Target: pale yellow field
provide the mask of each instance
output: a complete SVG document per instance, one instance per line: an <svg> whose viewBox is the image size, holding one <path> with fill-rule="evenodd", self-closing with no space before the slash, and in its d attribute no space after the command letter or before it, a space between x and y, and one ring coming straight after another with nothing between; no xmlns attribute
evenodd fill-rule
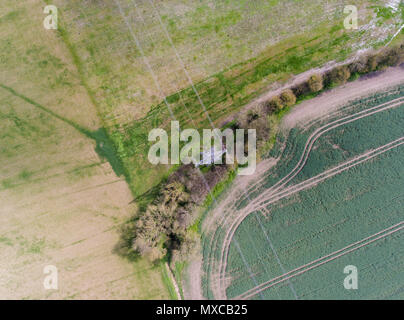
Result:
<svg viewBox="0 0 404 320"><path fill-rule="evenodd" d="M330 27L341 22L344 0L312 1L279 0L259 1L238 0L226 1L172 0L168 1L90 0L1 0L0 5L0 299L89 298L156 299L170 297L169 289L164 285L160 269L144 261L128 262L112 252L119 238L119 228L134 212L133 195L139 196L160 182L167 173L168 167L152 167L143 151L149 126L163 126L163 121L149 110L166 111L166 107L160 108L164 97L183 90L177 102L170 102L176 109L176 115L201 123L205 117L202 104L190 92L191 85L201 82L202 96L211 116L217 114L217 120L242 106L239 102L258 90L263 90L275 81L284 81L302 68L279 68L279 72L260 75L259 61L281 60L281 65L304 58L303 51L320 64L338 58L342 50L335 44L320 45L332 35L323 26ZM54 291L43 290L43 267L54 264L59 269L59 289ZM59 30L46 30L43 26L45 4L57 4L60 20ZM364 23L370 20L367 0L354 0L362 14L359 20ZM105 132L110 134L120 151L111 153ZM223 100L220 95L229 89L233 93ZM115 160L117 153L121 158L121 168ZM145 59L149 62L156 79L145 63ZM368 43L365 32L361 45ZM346 43L341 34L337 42Z"/></svg>
<svg viewBox="0 0 404 320"><path fill-rule="evenodd" d="M133 212L132 197L124 179L116 176L110 165L95 152L96 142L87 132L93 133L102 126L96 110L83 85L68 50L54 31L44 29L42 25L44 3L40 1L15 1L7 0L0 3L0 299L72 299L108 298L117 299L156 299L169 297L159 269L143 261L131 262L122 259L112 252L119 236L119 227ZM43 286L43 268L47 265L56 265L59 275L59 290L45 290Z"/></svg>

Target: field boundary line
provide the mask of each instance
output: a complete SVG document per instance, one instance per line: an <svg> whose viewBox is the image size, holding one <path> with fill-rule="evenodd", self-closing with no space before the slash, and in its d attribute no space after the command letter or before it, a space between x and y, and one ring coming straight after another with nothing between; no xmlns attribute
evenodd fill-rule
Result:
<svg viewBox="0 0 404 320"><path fill-rule="evenodd" d="M270 203L265 204L266 206L273 203L278 201L283 198L284 198L309 187L314 184L318 184L317 183L342 172L347 170L352 167L364 162L378 155L388 151L401 145L404 144L404 137L402 137L390 143L389 142L390 147L385 150L382 150L375 153L359 161L341 169L331 173L329 173L324 177L319 180L315 180L315 181L308 184L309 185L304 185L296 190L290 192L285 195L280 197L280 198L273 199ZM244 214L243 221L246 216L247 216L251 213L251 211ZM257 209L252 212L255 212L263 208L263 206L257 208ZM398 143L397 144L392 146L390 145L394 143ZM385 145L379 148L380 149L387 146ZM315 177L317 177L325 174L323 173ZM307 181L303 181L300 185L306 182ZM338 167L340 167L346 164L343 164ZM228 253L228 247L226 247L227 251ZM288 281L289 278L284 279ZM234 235L234 231L232 237L232 239ZM396 142L399 141L399 143ZM226 258L227 260L227 255Z"/></svg>
<svg viewBox="0 0 404 320"><path fill-rule="evenodd" d="M178 285L176 280L167 262L164 263L167 272L170 279L173 284L177 297L178 300L182 300L182 299Z"/></svg>
<svg viewBox="0 0 404 320"><path fill-rule="evenodd" d="M395 145L391 146L385 150L379 151L371 155L348 166L334 172L329 173L324 177L320 179L314 181L297 189L282 196L272 200L270 203L266 203L265 206L269 206L268 205L278 201L295 193L305 189L322 181L328 178L336 175L351 168L369 160L381 154L397 147L404 144L404 137L401 137L393 142L401 141ZM262 209L264 205L256 208L255 210L246 212L243 216L243 221L246 216L252 213ZM232 233L231 239L233 238L235 230ZM301 185L307 181L304 181L298 185ZM316 177L324 175L324 173L317 176ZM226 248L228 253L228 245ZM387 144L391 145L392 143ZM341 167L342 165L338 166ZM226 258L227 261L227 255ZM384 147L386 146L381 146Z"/></svg>
<svg viewBox="0 0 404 320"><path fill-rule="evenodd" d="M143 49L133 29L124 13L121 5L119 0L114 0L114 1L118 8L119 12L127 27L132 37L142 56L143 60L152 76L157 89L162 97L170 113L172 119L175 121L176 119L172 109L169 104L163 91L162 90L157 77L154 72L149 62L149 61L144 53ZM215 203L217 203L216 199L213 194L203 174L198 167L198 172L202 179L210 195ZM256 280L253 276L254 280L256 283ZM213 123L212 126L214 129ZM248 265L245 266L249 267Z"/></svg>
<svg viewBox="0 0 404 320"><path fill-rule="evenodd" d="M404 102L404 98L401 97L380 105L376 107L364 110L355 114L339 119L318 129L310 136L300 159L298 163L292 170L289 174L280 180L273 186L264 192L268 193L271 191L276 191L280 189L287 183L297 175L305 165L307 161L313 146L316 141L325 133L342 125L344 125L372 115L377 113L383 111L399 106ZM282 184L276 188L277 184L282 183L286 177L286 182ZM336 124L338 122L342 120L347 120L342 123ZM264 196L262 193L256 200ZM366 113L363 116L362 113ZM330 128L329 125L333 125Z"/></svg>
<svg viewBox="0 0 404 320"><path fill-rule="evenodd" d="M286 183L290 181L289 177L294 171L299 169L300 166L305 164L305 160L304 162L306 152L310 153L312 147L318 138L326 132L330 131L325 129L331 126L338 123L338 122L352 118L357 119L361 119L362 117L358 118L357 116L365 113L365 116L375 114L373 113L369 113L369 111L382 109L380 111L387 110L385 109L393 104L398 103L404 102L404 97L400 97L378 105L374 107L360 111L356 113L342 117L324 125L314 131L308 138L304 148L301 156L298 162L295 166L289 173L276 183L265 191L267 192L276 191L283 187L283 185L277 186L280 184L286 179L287 181ZM256 190L257 183L255 184L244 192L250 192ZM329 128L331 130L339 126L334 126L333 128ZM339 125L345 124L349 122L344 122Z"/></svg>
<svg viewBox="0 0 404 320"><path fill-rule="evenodd" d="M324 133L343 125L377 113L394 107L401 106L404 98L401 97L382 104L336 120L331 123L332 127L326 128L331 124L324 125L313 132L306 143L305 147L298 163L290 173L279 181L277 182L278 186L280 182L284 184L280 186L274 191L278 190L296 176L302 169L307 161L307 160L315 141ZM221 262L219 262L219 273L221 276L218 278L221 279L225 273L226 263L228 252L232 237L240 224L251 211L240 216L235 219L225 237L224 243L225 247L221 255ZM256 202L269 192L265 192L253 200ZM337 124L334 124L343 120L347 120L341 123ZM271 190L271 192L276 184L268 190ZM228 219L228 215L224 220L224 222ZM296 171L291 178L291 174ZM251 207L251 202L250 204L246 207ZM269 194L273 195L273 192ZM285 182L285 177L287 181Z"/></svg>

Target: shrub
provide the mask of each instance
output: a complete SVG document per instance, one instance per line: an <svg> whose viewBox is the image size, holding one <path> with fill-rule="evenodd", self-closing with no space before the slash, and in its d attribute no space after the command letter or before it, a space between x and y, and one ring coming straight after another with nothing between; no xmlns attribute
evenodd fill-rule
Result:
<svg viewBox="0 0 404 320"><path fill-rule="evenodd" d="M368 55L367 64L366 62L367 68L367 72L375 71L377 68L378 64L378 60L376 55L370 55L369 57Z"/></svg>
<svg viewBox="0 0 404 320"><path fill-rule="evenodd" d="M202 180L201 174L200 174L198 169L192 164L183 165L175 172L168 178L168 183L174 182L176 181L181 183L185 186L186 192L190 195L189 202L194 203L198 204L201 203L208 192L208 190Z"/></svg>
<svg viewBox="0 0 404 320"><path fill-rule="evenodd" d="M309 86L308 81L305 81L293 87L292 90L295 95L297 98L301 96L303 96L310 93L311 91L310 87Z"/></svg>
<svg viewBox="0 0 404 320"><path fill-rule="evenodd" d="M256 129L257 144L257 148L258 148L269 139L269 133L270 135L268 116L267 115L260 117L249 123L248 129ZM245 140L245 144L246 151L248 149L247 140Z"/></svg>
<svg viewBox="0 0 404 320"><path fill-rule="evenodd" d="M352 74L355 73L365 73L369 72L369 70L367 62L369 58L369 56L359 56L355 61L350 64L349 65L349 69Z"/></svg>
<svg viewBox="0 0 404 320"><path fill-rule="evenodd" d="M291 89L286 89L281 93L280 98L283 103L284 106L291 106L296 103L296 97Z"/></svg>
<svg viewBox="0 0 404 320"><path fill-rule="evenodd" d="M348 67L346 66L340 66L335 68L328 73L328 83L331 85L335 84L338 85L346 83L348 79L349 79L351 74Z"/></svg>
<svg viewBox="0 0 404 320"><path fill-rule="evenodd" d="M264 106L261 104L257 104L247 112L247 120L249 123L257 119L265 116L266 114L266 112Z"/></svg>
<svg viewBox="0 0 404 320"><path fill-rule="evenodd" d="M260 118L265 117L267 112L264 104L258 104L246 112L242 113L239 117L237 124L239 128L243 128L245 129L249 128L250 123Z"/></svg>
<svg viewBox="0 0 404 320"><path fill-rule="evenodd" d="M311 92L313 93L321 91L323 88L323 78L321 74L315 74L309 77L308 82L307 82Z"/></svg>
<svg viewBox="0 0 404 320"><path fill-rule="evenodd" d="M283 101L281 100L279 96L276 96L272 98L266 103L267 112L268 111L267 113L271 113L275 111L283 109L284 105Z"/></svg>
<svg viewBox="0 0 404 320"><path fill-rule="evenodd" d="M398 48L393 48L389 49L386 49L380 52L377 57L378 63L378 67L382 67L382 68L399 65L398 64L403 61L403 51Z"/></svg>
<svg viewBox="0 0 404 320"><path fill-rule="evenodd" d="M130 229L132 233L131 244L131 251L146 258L151 261L155 261L163 258L167 252L166 247L169 248L173 246L172 240L176 238L175 233L185 228L179 228L177 220L180 210L182 214L190 214L183 206L189 202L190 196L185 190L185 186L178 181L168 181L160 190L158 197L151 203L135 218ZM120 248L120 252L124 252L123 248ZM128 243L127 238L123 243ZM127 254L131 253L128 249Z"/></svg>
<svg viewBox="0 0 404 320"><path fill-rule="evenodd" d="M183 203L187 201L189 197L189 194L185 192L185 189L184 185L179 182L175 181L167 184L163 187L161 192L162 196L162 202L167 206L171 207L175 207L179 204Z"/></svg>

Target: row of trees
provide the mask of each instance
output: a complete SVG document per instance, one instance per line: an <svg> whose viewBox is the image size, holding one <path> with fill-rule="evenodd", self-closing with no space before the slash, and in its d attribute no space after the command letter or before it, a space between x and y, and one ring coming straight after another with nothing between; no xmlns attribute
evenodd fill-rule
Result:
<svg viewBox="0 0 404 320"><path fill-rule="evenodd" d="M152 261L159 260L168 254L173 262L184 259L195 252L199 242L199 235L188 228L197 220L195 208L201 205L211 189L225 176L229 169L227 165L215 165L201 171L191 164L182 166L167 179L159 189L153 201L139 211L133 220L124 227L121 241L117 248L118 252L126 256L143 256ZM256 129L258 150L268 141L270 133L270 126L269 115L294 105L298 99L321 92L322 90L346 83L352 77L399 64L404 61L404 44L400 47L374 52L360 57L352 63L336 67L323 74L313 74L305 81L289 89L282 91L280 95L274 97L264 103L256 105L251 109L241 114L236 124L233 128Z"/></svg>
<svg viewBox="0 0 404 320"><path fill-rule="evenodd" d="M147 206L140 208L135 218L123 227L121 240L116 247L116 252L124 256L135 257L142 256L152 262L159 260L168 255L172 263L183 260L195 253L199 245L199 235L189 228L197 219L195 208L202 204L210 190L222 179L229 169L224 165L210 166L203 172L191 164L182 166L175 172L160 186L154 199Z"/></svg>
<svg viewBox="0 0 404 320"><path fill-rule="evenodd" d="M252 128L257 130L257 148L263 145L269 139L270 129L269 115L280 111L286 107L291 107L300 99L317 94L325 89L341 85L357 76L378 70L382 70L387 67L394 66L404 62L404 44L399 47L385 49L378 52L372 52L359 57L349 64L338 66L322 74L319 73L311 75L307 80L281 92L281 93L262 104L258 104L246 112L241 114L237 123L237 127L242 128Z"/></svg>
<svg viewBox="0 0 404 320"><path fill-rule="evenodd" d="M294 105L298 99L311 94L315 94L325 89L344 84L355 76L358 76L378 70L382 70L388 67L395 66L403 62L404 62L404 45L397 47L384 49L378 52L373 52L360 56L349 64L338 66L322 74L313 74L305 81L293 87L282 92L280 95L273 98L266 103L268 111L271 112L278 111L286 107Z"/></svg>

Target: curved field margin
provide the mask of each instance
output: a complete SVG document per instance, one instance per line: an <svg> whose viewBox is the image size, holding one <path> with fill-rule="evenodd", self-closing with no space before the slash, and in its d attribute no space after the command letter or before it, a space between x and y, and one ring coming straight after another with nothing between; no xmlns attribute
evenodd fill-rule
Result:
<svg viewBox="0 0 404 320"><path fill-rule="evenodd" d="M282 190L302 169L306 163L314 144L323 134L341 126L372 115L382 111L401 106L403 101L403 97L400 97L367 109L342 117L322 126L314 131L309 137L298 162L294 168L286 175L262 193L241 210L234 210L237 203L250 192L257 189L264 178L259 179L247 188L239 198L238 201L234 201L230 208L234 212L227 212L216 221L217 227L209 243L212 248L216 248L220 237L219 232L227 231L221 249L219 263L214 257L214 250L210 251L208 257L209 273L211 271L209 284L214 295L216 298L225 298L226 294L225 290L228 279L225 275L229 247L233 236L237 228L247 215L251 213L264 208L268 201L273 202L279 200L280 196L286 197L290 192L296 192L301 189L293 187L287 189L283 191ZM369 159L378 154L376 151L384 147L380 147L351 161L337 171L326 172L319 176L324 179L353 166L355 161L361 163ZM312 183L306 187L319 183L313 178Z"/></svg>
<svg viewBox="0 0 404 320"><path fill-rule="evenodd" d="M278 201L295 193L310 187L314 186L320 182L355 166L371 159L374 157L379 155L390 150L398 147L404 144L404 137L402 137L388 144L378 148L358 157L358 159L351 160L337 167L327 171L323 173L316 177L310 179L292 187L278 193L277 193L265 201L269 201L264 204L261 203L254 208L242 215L243 220L240 220L237 226L250 214L259 210L263 210L266 205L272 204ZM224 274L226 268L228 252L231 241L237 228L236 226L232 231L230 240L226 242L225 255L227 255L223 259L222 269Z"/></svg>
<svg viewBox="0 0 404 320"><path fill-rule="evenodd" d="M273 194L274 192L282 188L300 172L304 166L308 158L315 141L322 135L331 130L343 125L391 108L401 106L404 98L400 98L392 100L392 103L387 103L358 113L352 116L345 117L335 121L316 130L309 138L298 164L291 172L266 192L262 194L256 199L255 199L241 212L239 217L234 221L226 235L221 257L222 264L220 268L222 275L220 279L224 280L224 275L227 263L227 257L230 244L234 234L237 228L248 215L255 211L263 208L263 204L255 208L252 206L265 197L268 197L267 201L271 201L271 194L275 200L269 203L282 199L278 195L282 195L282 192ZM327 178L328 176L320 180L312 182L310 185L314 185L323 179ZM289 192L282 196L282 198L293 193ZM340 169L337 173L342 171L345 169ZM369 157L366 159L370 159L370 155Z"/></svg>

